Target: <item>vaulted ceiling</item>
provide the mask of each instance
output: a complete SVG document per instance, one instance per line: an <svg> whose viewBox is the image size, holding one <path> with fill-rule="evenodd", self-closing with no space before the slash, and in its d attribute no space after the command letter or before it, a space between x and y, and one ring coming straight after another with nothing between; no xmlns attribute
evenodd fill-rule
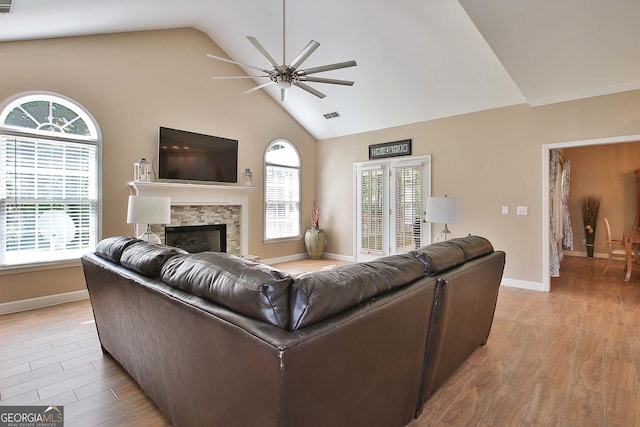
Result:
<svg viewBox="0 0 640 427"><path fill-rule="evenodd" d="M321 73L316 76L356 81L354 87L308 83L327 95L323 100L294 87L282 107L318 140L522 103L534 106L640 88L640 0L409 0L381 1L361 0L289 0L286 4L286 59L288 63L312 38L322 44L304 63L302 69L355 59L359 66ZM205 33L233 60L263 68L271 67L245 36L255 36L278 62L282 59L283 1L277 0L13 0L10 13L0 15L0 42L31 39L179 27L193 27ZM272 86L265 89L280 104L280 92ZM340 117L326 120L324 114L338 111ZM210 84L226 84L221 79ZM255 74L245 67L244 73Z"/></svg>

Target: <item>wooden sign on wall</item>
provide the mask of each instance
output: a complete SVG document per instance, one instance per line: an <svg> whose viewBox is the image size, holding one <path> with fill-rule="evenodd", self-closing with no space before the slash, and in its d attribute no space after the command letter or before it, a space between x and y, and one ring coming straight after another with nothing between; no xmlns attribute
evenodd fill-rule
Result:
<svg viewBox="0 0 640 427"><path fill-rule="evenodd" d="M411 139L404 140L384 143L369 145L369 160L384 158L411 155Z"/></svg>

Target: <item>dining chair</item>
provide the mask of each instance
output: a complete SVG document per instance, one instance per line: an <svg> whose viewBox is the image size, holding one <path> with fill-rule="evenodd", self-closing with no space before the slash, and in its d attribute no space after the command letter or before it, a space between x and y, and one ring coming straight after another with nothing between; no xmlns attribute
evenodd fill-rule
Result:
<svg viewBox="0 0 640 427"><path fill-rule="evenodd" d="M606 227L607 234L607 238L608 260L606 265L602 273L605 274L608 270L613 260L622 260L626 261L626 253L624 247L624 240L612 239L610 225L608 220L606 217L602 217ZM614 247L618 247L618 245L622 249L614 249ZM634 249L634 257L636 256L636 252ZM626 263L625 266L626 269Z"/></svg>

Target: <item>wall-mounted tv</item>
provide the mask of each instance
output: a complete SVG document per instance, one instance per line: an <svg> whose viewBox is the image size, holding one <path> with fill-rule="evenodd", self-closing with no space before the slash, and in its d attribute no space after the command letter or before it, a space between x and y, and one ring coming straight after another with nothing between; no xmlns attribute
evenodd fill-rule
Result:
<svg viewBox="0 0 640 427"><path fill-rule="evenodd" d="M158 169L158 178L164 180L185 180L230 183L237 183L238 140L230 139L163 127L159 128Z"/></svg>

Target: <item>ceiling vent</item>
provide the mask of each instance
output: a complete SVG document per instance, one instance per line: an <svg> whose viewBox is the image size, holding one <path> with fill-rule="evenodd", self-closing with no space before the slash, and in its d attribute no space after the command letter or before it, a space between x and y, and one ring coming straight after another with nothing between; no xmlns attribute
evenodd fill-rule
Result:
<svg viewBox="0 0 640 427"><path fill-rule="evenodd" d="M329 119L336 118L342 116L337 111L333 111L335 112L327 113L323 114L324 118L328 120Z"/></svg>
<svg viewBox="0 0 640 427"><path fill-rule="evenodd" d="M10 12L11 4L12 0L0 0L0 13L8 13Z"/></svg>

